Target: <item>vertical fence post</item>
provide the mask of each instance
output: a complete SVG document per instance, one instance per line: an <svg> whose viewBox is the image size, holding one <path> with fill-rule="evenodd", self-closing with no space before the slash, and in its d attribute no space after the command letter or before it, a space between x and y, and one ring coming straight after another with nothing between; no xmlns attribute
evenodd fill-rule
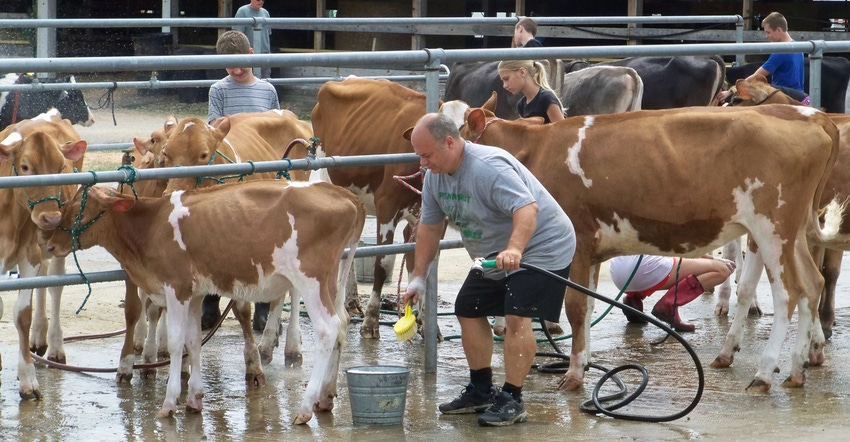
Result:
<svg viewBox="0 0 850 442"><path fill-rule="evenodd" d="M817 41L811 41L814 46L814 51L809 54L809 63L810 67L809 72L809 89L808 93L810 98L810 106L815 109L820 109L822 100L822 65L824 41L819 40Z"/></svg>
<svg viewBox="0 0 850 442"><path fill-rule="evenodd" d="M424 344L425 352L425 373L436 373L437 369L438 319L438 267L439 253L436 259L429 266L428 275L426 279L426 290L427 314L424 319L425 335L425 340Z"/></svg>

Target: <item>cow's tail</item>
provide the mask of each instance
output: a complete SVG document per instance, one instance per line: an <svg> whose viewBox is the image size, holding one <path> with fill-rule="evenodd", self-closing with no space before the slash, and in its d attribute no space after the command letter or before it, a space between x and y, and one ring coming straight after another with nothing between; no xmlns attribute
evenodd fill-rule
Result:
<svg viewBox="0 0 850 442"><path fill-rule="evenodd" d="M348 285L350 276L352 272L354 260L354 256L365 224L366 215L366 211L361 200L352 193L348 192L350 194L351 200L356 209L355 222L348 240L347 246L349 251L345 259L340 263L340 271L338 277L338 292L336 306L339 315L345 314L347 318L346 308Z"/></svg>
<svg viewBox="0 0 850 442"><path fill-rule="evenodd" d="M726 66L725 62L722 57L718 55L714 55L710 57L718 66L712 94L707 105L712 105L713 102L718 93L723 89L724 83L726 79Z"/></svg>
<svg viewBox="0 0 850 442"><path fill-rule="evenodd" d="M825 244L836 241L847 204L846 200L842 202L834 198L821 212L820 201L828 179L831 174L838 155L840 139L838 129L824 114L819 114L825 118L826 122L823 126L833 142L830 156L816 190L812 204L811 217L807 227L807 236L818 243ZM820 222L821 214L824 220L824 225Z"/></svg>
<svg viewBox="0 0 850 442"><path fill-rule="evenodd" d="M643 81L636 71L632 70L631 74L633 77L635 84L635 91L633 95L633 99L629 111L636 111L641 110L641 106L644 89Z"/></svg>

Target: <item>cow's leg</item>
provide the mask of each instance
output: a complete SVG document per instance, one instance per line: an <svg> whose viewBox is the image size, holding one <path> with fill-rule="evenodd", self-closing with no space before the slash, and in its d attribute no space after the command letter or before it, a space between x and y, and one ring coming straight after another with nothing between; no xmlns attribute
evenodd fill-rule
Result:
<svg viewBox="0 0 850 442"><path fill-rule="evenodd" d="M46 288L36 288L33 292L31 301L32 313L32 321L29 345L30 351L35 353L40 356L44 356L48 348L47 335L48 325L46 301ZM48 265L42 265L38 271L37 276L47 276Z"/></svg>
<svg viewBox="0 0 850 442"><path fill-rule="evenodd" d="M361 336L365 338L380 339L379 325L382 288L388 277L388 272L384 267L385 256L377 256L375 260L374 269L374 276L372 292L366 309L363 322L360 331ZM378 222L377 245L389 245L393 243L394 233L398 220L398 216L380 213L380 209L378 209L377 222Z"/></svg>
<svg viewBox="0 0 850 442"><path fill-rule="evenodd" d="M47 359L64 364L66 361L60 317L61 315L61 297L64 286L50 287L47 290L50 296L50 319L47 332ZM48 275L63 275L66 273L65 268L65 257L55 257L45 256L49 259L48 270Z"/></svg>
<svg viewBox="0 0 850 442"><path fill-rule="evenodd" d="M160 306L155 304L143 291L138 291L142 298L147 298L145 302L146 308L145 308L147 320L149 324L146 335L145 343L143 351L143 362L146 364L151 364L157 361L158 356L161 354L161 350L158 346L157 341L157 331L160 326L164 326L168 321L162 320L161 316L164 311ZM141 371L142 378L148 379L152 379L156 377L156 368L146 368ZM163 359L168 357L167 350L167 336L159 335L160 343L166 344L166 353Z"/></svg>
<svg viewBox="0 0 850 442"><path fill-rule="evenodd" d="M788 291L789 307L785 315L789 324L796 304L798 312L798 331L795 344L792 349L791 362L791 372L781 385L787 388L799 388L805 384L805 369L811 356L819 359L819 363L823 363L823 348L825 341L820 325L817 309L819 299L823 289L824 281L808 250L804 227L798 234L793 250L794 273L789 274L787 278ZM785 337L784 333L776 347L779 350ZM782 269L786 272L789 265Z"/></svg>
<svg viewBox="0 0 850 442"><path fill-rule="evenodd" d="M238 321L242 330L245 343L243 354L246 366L246 374L245 378L247 386L263 386L266 382L262 368L261 358L253 335L252 322L252 303L243 301L235 301L233 309L234 315Z"/></svg>
<svg viewBox="0 0 850 442"><path fill-rule="evenodd" d="M279 331L280 327L282 306L284 298L279 299L271 302L269 308L269 313L266 326L261 337L258 349L262 364L269 364L273 359L273 354L274 350L279 344Z"/></svg>
<svg viewBox="0 0 850 442"><path fill-rule="evenodd" d="M729 307L731 296L731 278L728 278L716 287L717 299L715 309L715 316L727 316L729 311ZM739 237L724 245L722 249L722 257L736 262L736 280L740 278L741 267L744 265L740 262L741 250L741 238Z"/></svg>
<svg viewBox="0 0 850 442"><path fill-rule="evenodd" d="M202 297L191 297L189 304L189 313L187 318L186 335L186 349L188 353L187 358L190 362L191 374L188 381L188 386L186 409L186 413L199 413L203 408L203 383L200 364L201 338L201 319ZM250 318L250 304L248 304L249 319L248 317L249 328L251 327Z"/></svg>
<svg viewBox="0 0 850 442"><path fill-rule="evenodd" d="M139 300L139 304L141 308L139 315L139 320L137 320L134 331L133 346L134 353L138 356L143 354L148 332L147 322L146 305L148 301L146 295L139 291L137 287L133 284L132 289L126 285L130 281L125 281L125 299L131 293L135 295Z"/></svg>
<svg viewBox="0 0 850 442"><path fill-rule="evenodd" d="M300 332L300 299L298 293L294 290L290 289L291 305L289 316L289 321L286 332L284 353L285 357L285 366L300 367L303 361L302 350L302 336Z"/></svg>
<svg viewBox="0 0 850 442"><path fill-rule="evenodd" d="M294 424L304 424L312 418L314 406L317 410L330 410L333 406L333 398L322 394L326 386L333 378L332 371L338 370L339 349L341 348L344 322L333 310L335 306L326 304L323 300L332 300L327 282L322 284L317 288L298 287L302 295L316 335L313 370L298 413L294 420ZM331 362L336 361L336 366Z"/></svg>
<svg viewBox="0 0 850 442"><path fill-rule="evenodd" d="M170 358L169 373L166 392L166 398L156 418L163 418L172 416L176 411L182 384L181 380L182 356L186 341L189 311L189 302L182 302L177 299L173 289L166 287L166 320L169 331L168 336L168 346Z"/></svg>
<svg viewBox="0 0 850 442"><path fill-rule="evenodd" d="M21 398L25 400L41 400L41 394L32 357L29 350L30 329L32 324L32 303L33 289L20 290L13 312L15 324L18 333L19 343L19 360L17 370L17 375L19 382L19 393ZM20 278L35 277L39 272L39 266L34 266L25 261L18 264Z"/></svg>
<svg viewBox="0 0 850 442"><path fill-rule="evenodd" d="M573 333L569 369L557 386L561 390L576 390L583 387L584 372L589 362L590 348L590 325L594 302L593 298L573 289L567 289L565 296L565 311ZM579 248L572 262L570 271L571 281L595 291L598 278L598 265L591 265L589 257L578 253Z"/></svg>
<svg viewBox="0 0 850 442"><path fill-rule="evenodd" d="M822 330L826 339L831 338L835 319L835 310L834 306L836 285L840 272L841 265L843 257L843 251L828 249L824 251L823 260L821 267L821 272L825 280L823 293L820 300L818 309Z"/></svg>
<svg viewBox="0 0 850 442"><path fill-rule="evenodd" d="M165 307L159 307L156 314L159 319L156 333L157 349L157 360L163 361L170 358L170 354L168 350L168 325L167 320L162 320L162 317L165 313Z"/></svg>
<svg viewBox="0 0 850 442"><path fill-rule="evenodd" d="M755 291L764 265L760 252L748 242L748 250L737 286L737 300L736 313L719 354L711 364L712 368L727 368L734 362L734 353L740 350L740 344L743 332L743 326L752 299L755 295Z"/></svg>
<svg viewBox="0 0 850 442"><path fill-rule="evenodd" d="M133 367L136 358L135 347L135 335L137 323L144 322L139 320L142 312L142 305L136 286L127 281L125 281L125 290L124 315L125 317L126 331L119 364L116 375L116 382L128 382L132 379L133 373Z"/></svg>

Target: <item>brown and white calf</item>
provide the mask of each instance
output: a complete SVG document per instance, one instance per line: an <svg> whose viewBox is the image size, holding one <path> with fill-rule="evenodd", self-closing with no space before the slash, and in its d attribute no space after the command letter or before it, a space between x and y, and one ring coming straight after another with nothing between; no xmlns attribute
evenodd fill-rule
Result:
<svg viewBox="0 0 850 442"><path fill-rule="evenodd" d="M74 194L75 186L50 186L4 189L0 189L0 267L5 272L17 266L21 277L65 274L65 258L55 258L43 251L38 242L38 229L52 229L59 225L60 207ZM63 120L57 111L53 110L34 119L21 121L0 131L0 177L31 176L45 174L70 173L81 167L87 143L81 139L68 120ZM13 314L19 340L19 356L17 376L20 396L24 399L39 399L41 394L30 349L54 361L65 363L65 356L59 311L62 287L51 287L48 291L51 296L51 320L48 326L44 289L36 289L34 303L32 288L19 291Z"/></svg>
<svg viewBox="0 0 850 442"><path fill-rule="evenodd" d="M165 129L168 136L160 156L160 167L188 166L281 160L293 140L309 140L312 136L312 130L309 123L300 120L289 110L273 110L260 113L241 113L215 120L211 125L197 118L186 118ZM243 180L270 179L275 177L275 173L267 172L240 177L233 175L224 178L214 177L174 179L169 180L165 192L211 186L226 181L234 182ZM271 304L269 318L259 344L260 352L264 362L271 362L278 339L278 327L283 299ZM301 338L298 321L290 321L287 331L284 354L287 365L299 367L302 361ZM234 313L239 320L247 340L246 345L253 345L250 316L251 304L238 301L234 303ZM294 157L306 157L306 147L300 143L294 143L295 150L287 155ZM305 182L309 177L309 171L292 171L291 178ZM298 306L299 300L291 297L291 305ZM248 319L241 323L246 311Z"/></svg>
<svg viewBox="0 0 850 442"><path fill-rule="evenodd" d="M749 108L688 108L569 118L553 124L532 126L522 122L498 121L480 109L471 110L461 131L463 137L506 149L523 162L548 189L570 217L576 229L577 247L570 279L594 290L600 263L617 255L638 254L700 256L748 232L759 248L773 282L775 317L770 339L750 388L769 389L782 342L795 307L799 313L799 337L792 351L792 368L783 386L802 386L804 379L804 367L823 281L808 251L807 232L819 236L833 235L839 228L833 223L823 232L818 219L820 199L838 153L839 131L826 114L801 106L774 105ZM568 390L580 388L589 358L590 319L594 299L568 289L564 306L573 331L570 366L559 387ZM719 178L710 182L693 178L702 170L712 170ZM733 337L729 336L719 357L731 357ZM737 315L731 329L738 330L746 315Z"/></svg>
<svg viewBox="0 0 850 442"><path fill-rule="evenodd" d="M166 397L158 417L168 417L177 410L177 400L181 390L181 354L186 347L191 368L186 406L188 413L202 410L203 389L200 368L200 309L203 296L213 292L245 302L268 302L278 300L289 290L295 291L304 302L316 335L315 358L311 377L295 422L304 423L311 419L313 409L324 411L332 409L339 367L339 358L349 318L343 306L345 284L365 219L364 205L351 192L327 183L286 183L274 180L259 180L190 191L177 191L159 198L135 198L100 187L82 188L62 210L61 229L49 233L46 238L47 249L59 257L71 252L72 233L82 250L99 244L116 258L136 285L166 307L169 349L171 360ZM245 352L249 384L264 384L265 380L257 349L253 347ZM341 256L347 246L352 250L340 271Z"/></svg>

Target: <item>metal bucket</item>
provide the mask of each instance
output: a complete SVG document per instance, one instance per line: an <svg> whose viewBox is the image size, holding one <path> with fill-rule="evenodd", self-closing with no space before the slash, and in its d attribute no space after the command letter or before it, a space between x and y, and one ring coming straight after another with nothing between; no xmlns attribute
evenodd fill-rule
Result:
<svg viewBox="0 0 850 442"><path fill-rule="evenodd" d="M409 371L408 367L396 366L363 366L353 367L346 370L350 403L354 425L394 425L402 423L405 405Z"/></svg>
<svg viewBox="0 0 850 442"><path fill-rule="evenodd" d="M374 283L374 272L375 256L368 257L362 257L354 259L355 278L358 283ZM394 267L396 255L385 255L382 261L382 266L387 273L387 278L383 284L389 284L392 280L392 275ZM358 243L358 247L367 247L376 245L375 239L367 240L361 239Z"/></svg>

